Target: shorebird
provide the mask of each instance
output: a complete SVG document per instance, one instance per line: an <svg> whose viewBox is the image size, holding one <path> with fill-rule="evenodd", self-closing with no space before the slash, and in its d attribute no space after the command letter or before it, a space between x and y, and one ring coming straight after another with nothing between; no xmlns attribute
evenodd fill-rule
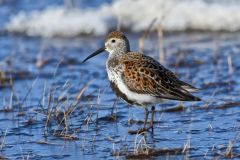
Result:
<svg viewBox="0 0 240 160"><path fill-rule="evenodd" d="M198 90L191 85L178 79L174 73L167 69L156 60L139 52L132 52L130 49L130 45L128 39L122 32L114 31L109 33L105 41L105 45L101 48L94 52L82 61L82 63L86 62L89 59L105 51L109 52L108 57L106 62L106 66L108 77L112 90L116 93L117 97L119 97L125 101L129 104L143 107L145 110L145 114L144 127L139 129L137 133L150 130L151 128L153 132L153 126L155 109L155 105L165 99L184 101L200 101L201 99L193 95L190 93ZM151 106L152 114L151 121L149 127L146 127L149 112L147 108Z"/></svg>

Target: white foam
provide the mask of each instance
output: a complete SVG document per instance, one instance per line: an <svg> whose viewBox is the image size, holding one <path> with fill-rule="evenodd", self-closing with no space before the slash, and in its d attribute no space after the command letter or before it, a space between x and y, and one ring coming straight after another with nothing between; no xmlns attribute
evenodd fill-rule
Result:
<svg viewBox="0 0 240 160"><path fill-rule="evenodd" d="M64 7L50 7L42 11L35 11L30 13L22 12L15 16L11 18L10 22L6 25L6 29L11 32L16 32L25 33L30 36L36 36L51 37L55 36L72 37L82 33L87 34L93 33L91 34L99 35L107 32L108 28L107 24L105 19L109 19L111 18L106 12L108 11L103 7L99 10L94 10L88 9L90 10L73 9L69 10L68 8ZM106 16L96 16L101 14Z"/></svg>
<svg viewBox="0 0 240 160"><path fill-rule="evenodd" d="M157 17L157 21L154 26L155 28L161 25L164 30L173 31L183 31L188 29L217 31L221 30L232 31L240 30L240 1L234 0L213 0L209 2L205 0L140 0L117 0L110 4L106 4L94 9L69 9L65 7L57 7L51 6L42 11L22 12L12 17L6 25L6 30L10 32L16 32L25 33L31 36L36 36L51 37L55 36L72 37L81 34L87 34L104 35L111 29L116 28L117 24L116 21L119 20L122 27L126 28L133 31L141 31L147 28L153 19Z"/></svg>

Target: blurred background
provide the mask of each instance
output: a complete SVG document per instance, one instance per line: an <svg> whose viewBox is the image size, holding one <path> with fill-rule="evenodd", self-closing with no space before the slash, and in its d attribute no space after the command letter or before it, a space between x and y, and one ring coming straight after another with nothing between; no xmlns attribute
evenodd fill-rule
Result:
<svg viewBox="0 0 240 160"><path fill-rule="evenodd" d="M107 0L57 0L53 1L45 0L0 0L0 159L108 159L147 158L154 157L162 159L209 159L238 158L240 154L239 132L240 80L240 0ZM117 99L109 87L105 66L107 54L100 55L83 64L80 62L91 53L103 45L106 34L117 29L123 31L129 39L133 51L141 51L145 54L153 57L175 73L181 79L201 89L195 95L202 98L202 102L186 102L167 101L157 106L155 129L154 135L129 135L127 130L140 128L143 124L144 110L140 108L130 106Z"/></svg>
<svg viewBox="0 0 240 160"><path fill-rule="evenodd" d="M143 0L131 1L124 0L120 1L104 0L100 1L68 0L58 0L51 2L45 0L33 2L28 0L15 1L13 0L1 0L1 25L5 31L24 34L30 36L55 37L55 36L64 37L74 37L83 34L104 35L110 30L114 29L118 26L131 31L137 32L145 30L154 18L158 21L154 24L153 29L160 25L166 31L183 31L190 30L213 31L237 31L240 29L239 14L239 10L240 2L237 0L197 0L193 1L187 0L180 1L174 0L164 1L160 0L147 2Z"/></svg>

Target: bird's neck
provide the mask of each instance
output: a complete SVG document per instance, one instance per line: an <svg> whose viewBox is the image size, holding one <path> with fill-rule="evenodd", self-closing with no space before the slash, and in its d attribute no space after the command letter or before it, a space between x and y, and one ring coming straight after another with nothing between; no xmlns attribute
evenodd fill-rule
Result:
<svg viewBox="0 0 240 160"><path fill-rule="evenodd" d="M119 61L122 57L122 56L128 52L127 50L116 50L118 49L115 50L110 53L109 54L106 64L108 68L114 68L118 66L119 65Z"/></svg>
<svg viewBox="0 0 240 160"><path fill-rule="evenodd" d="M123 48L117 48L113 50L110 52L109 53L109 58L113 58L116 57L121 56L126 53L130 52L130 48L131 47L127 46Z"/></svg>
<svg viewBox="0 0 240 160"><path fill-rule="evenodd" d="M129 45L123 48L118 49L118 48L115 49L110 52L109 53L108 59L107 62L107 67L116 67L114 66L118 65L119 59L121 59L122 56L127 53L130 52L130 48Z"/></svg>

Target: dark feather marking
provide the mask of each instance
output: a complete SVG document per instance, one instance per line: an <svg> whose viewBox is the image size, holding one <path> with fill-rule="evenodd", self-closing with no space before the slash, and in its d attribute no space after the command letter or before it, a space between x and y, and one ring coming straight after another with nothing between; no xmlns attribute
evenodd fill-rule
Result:
<svg viewBox="0 0 240 160"><path fill-rule="evenodd" d="M130 90L137 93L145 94L149 94L156 97L160 98L176 100L187 101L200 101L200 98L191 95L189 91L185 90L182 86L185 85L189 87L194 89L194 87L180 80L176 77L174 73L164 67L158 62L152 58L139 53L129 52L124 55L120 61L126 65L125 70L122 75L123 80ZM133 73L136 73L141 76L136 79L132 77ZM153 73L158 76L156 77L150 74ZM128 69L130 65L132 69Z"/></svg>

